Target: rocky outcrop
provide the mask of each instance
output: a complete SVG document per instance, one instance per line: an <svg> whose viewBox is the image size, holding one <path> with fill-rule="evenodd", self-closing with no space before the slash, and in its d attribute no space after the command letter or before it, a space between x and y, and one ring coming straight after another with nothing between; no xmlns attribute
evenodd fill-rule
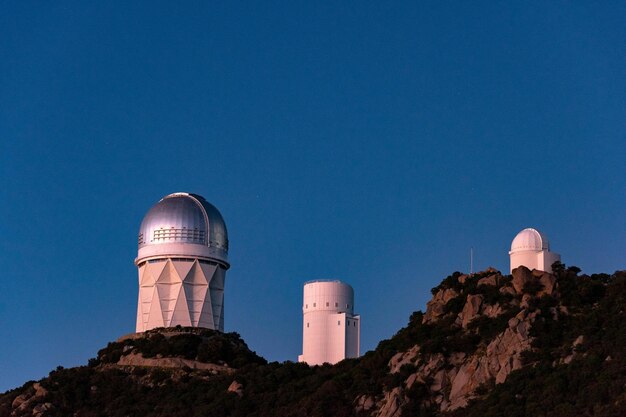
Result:
<svg viewBox="0 0 626 417"><path fill-rule="evenodd" d="M413 365L416 369L404 381L401 386L390 388L375 404L371 398L360 397L357 402L359 411L373 409L373 415L380 417L393 417L401 415L402 409L407 402L407 391L416 383L425 384L431 397L427 402L442 411L451 411L467 405L482 385L504 383L511 372L522 368L522 352L532 349L530 331L538 312L532 310L531 300L544 294L551 295L557 293L555 276L542 271L531 271L524 267L514 269L511 279L506 279L495 270L479 278L460 276L466 285L469 279L476 279L474 287L493 286L506 298L492 304L487 303L484 294L466 294L462 310L456 317L454 323L465 332L475 331L470 324L481 317L494 319L510 311L517 314L510 318L501 332L480 344L473 353L453 352L446 354L424 354L418 345L393 356L389 362L390 373L398 373L405 364ZM421 322L432 325L447 315L446 304L454 298L464 296L462 290L442 287L427 305L427 311ZM553 308L555 320L561 315L568 313L566 308ZM538 287L543 288L535 294L523 292ZM538 282L542 285L528 285Z"/></svg>
<svg viewBox="0 0 626 417"><path fill-rule="evenodd" d="M512 280L512 284L517 294L522 294L524 289L525 285L535 280L532 273L528 268L524 266L520 266L520 267L513 269L512 274L513 279Z"/></svg>
<svg viewBox="0 0 626 417"><path fill-rule="evenodd" d="M441 411L448 411L465 406L474 395L478 387L492 380L497 384L504 382L510 373L522 367L521 353L531 347L531 339L528 332L535 316L522 311L515 317L509 320L507 329L495 337L484 350L468 356L460 352L455 353L447 357L441 354L432 355L426 358L417 358L414 349L409 352L397 354L392 360L397 364L411 363L417 366L417 370L406 379L404 386L408 389L416 382L424 383L429 382L429 388L435 402ZM385 417L396 415L397 409L404 403L403 392L400 386L385 394L378 416ZM397 365L394 370L398 371Z"/></svg>
<svg viewBox="0 0 626 417"><path fill-rule="evenodd" d="M533 276L538 277L539 281L543 288L538 294L540 296L545 294L552 295L556 290L556 278L552 274L542 271L533 270Z"/></svg>
<svg viewBox="0 0 626 417"><path fill-rule="evenodd" d="M374 408L375 404L374 397L370 395L362 395L358 397L357 398L355 402L355 411L358 413L364 412L362 411L368 412Z"/></svg>
<svg viewBox="0 0 626 417"><path fill-rule="evenodd" d="M11 416L23 415L29 411L26 410L31 410L33 411L29 414L35 417L43 417L48 411L52 411L54 407L51 403L45 401L45 399L48 394L48 390L43 387L39 382L35 382L26 392L16 397L11 404L12 409Z"/></svg>
<svg viewBox="0 0 626 417"><path fill-rule="evenodd" d="M389 362L390 373L397 373L403 365L413 363L418 354L420 350L420 346L416 345L407 351L399 353L393 356Z"/></svg>
<svg viewBox="0 0 626 417"><path fill-rule="evenodd" d="M509 320L509 327L502 333L496 336L483 352L466 357L463 353L456 353L446 358L443 354L432 355L425 359L418 359L412 362L406 358L416 359L411 352L405 358L403 353L393 359L398 363L412 363L417 366L417 370L406 379L403 387L396 387L385 393L384 397L380 402L378 412L374 415L382 417L400 416L402 407L406 402L404 388L410 389L414 383L429 383L428 388L432 395L433 401L441 411L448 411L465 406L474 395L478 387L492 380L497 384L504 382L509 374L513 371L522 368L521 353L530 348L531 339L527 335L532 318L521 320L517 317Z"/></svg>
<svg viewBox="0 0 626 417"><path fill-rule="evenodd" d="M449 288L447 289L439 290L434 296L427 304L426 312L423 318L423 322L433 321L444 315L446 311L445 307L448 302L452 299L458 296L459 294L455 289Z"/></svg>
<svg viewBox="0 0 626 417"><path fill-rule="evenodd" d="M460 314L459 318L461 322L461 326L467 329L467 325L473 320L480 315L481 307L483 304L483 295L468 295L463 310Z"/></svg>
<svg viewBox="0 0 626 417"><path fill-rule="evenodd" d="M129 353L129 354L122 356L117 363L118 366L136 366L151 367L174 368L182 368L186 367L192 369L210 370L214 373L232 373L234 370L230 367L181 358L173 357L149 358L145 358L139 353Z"/></svg>
<svg viewBox="0 0 626 417"><path fill-rule="evenodd" d="M407 400L406 396L405 396L401 387L395 387L390 391L385 393L382 402L381 400L379 411L377 415L383 417L400 417L402 413L402 407L406 404Z"/></svg>
<svg viewBox="0 0 626 417"><path fill-rule="evenodd" d="M243 395L244 389L243 384L235 380L233 380L233 381L228 388L227 391L235 394L240 397L244 396Z"/></svg>
<svg viewBox="0 0 626 417"><path fill-rule="evenodd" d="M499 274L493 274L486 277L480 279L477 284L479 286L484 285L488 285L495 286L498 284L498 280Z"/></svg>

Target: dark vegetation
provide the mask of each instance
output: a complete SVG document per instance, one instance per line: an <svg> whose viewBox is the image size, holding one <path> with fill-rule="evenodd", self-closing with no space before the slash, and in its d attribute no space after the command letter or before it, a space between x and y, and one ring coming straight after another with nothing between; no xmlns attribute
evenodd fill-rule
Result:
<svg viewBox="0 0 626 417"><path fill-rule="evenodd" d="M93 366L103 363L116 363L124 355L132 353L140 353L144 358L165 357L176 357L210 363L227 365L234 368L238 368L244 365L253 363L266 364L265 360L249 350L247 346L237 333L222 333L212 330L179 327L169 330L174 335L168 335L167 331L147 331L144 337L109 343L106 348L99 351L97 359L91 360L89 364Z"/></svg>
<svg viewBox="0 0 626 417"><path fill-rule="evenodd" d="M505 415L509 417L538 416L568 417L575 416L622 417L626 415L626 270L610 274L579 275L580 269L559 264L555 270L559 291L558 297L543 296L533 301L534 307L539 309L540 315L531 328L530 334L534 337L533 350L525 353L524 358L528 366L511 374L505 383L493 387L483 396L464 409L451 413L451 417L492 417ZM568 314L554 315L555 310L560 306L566 308ZM573 345L579 336L583 336L581 344ZM562 360L573 354L569 365Z"/></svg>
<svg viewBox="0 0 626 417"><path fill-rule="evenodd" d="M407 326L359 359L345 360L334 366L327 365L314 367L290 362L268 363L249 350L238 335L196 330L168 337L155 330L144 338L111 343L87 366L69 369L58 368L40 383L49 393L40 402L51 402L55 407L45 415L82 417L101 416L364 416L369 412L355 413L355 400L363 394L380 398L383 391L400 385L415 369L413 365L404 365L397 374L390 374L387 365L392 356L420 344L420 354L437 353L472 352L501 332L520 309L512 304L498 318L479 317L465 330L454 324L455 315L463 309L463 300L470 294L482 294L486 304L507 304L514 296L498 292L496 287L476 284L490 273L468 277L462 285L458 280L460 273L455 273L443 281L437 289L453 288L460 294L446 304L447 315L433 324L423 324L423 312L413 312ZM580 269L559 264L556 269L558 295L537 297L530 301L539 314L531 329L534 350L524 356L526 367L511 374L505 383L480 387L481 396L464 409L449 413L449 417L498 416L626 416L626 271L612 274L580 275ZM227 365L234 369L232 374L215 374L202 370L131 367L114 366L122 355L133 352L148 357L177 357ZM406 393L411 400L403 410L403 416L434 416L442 414L424 404L430 394L426 384L415 383ZM0 396L0 416L10 416L12 402L18 395L30 389L31 382ZM244 386L243 397L226 391L234 379ZM573 348L573 342L582 335L584 340ZM511 280L502 276L500 286ZM574 353L569 364L562 360Z"/></svg>

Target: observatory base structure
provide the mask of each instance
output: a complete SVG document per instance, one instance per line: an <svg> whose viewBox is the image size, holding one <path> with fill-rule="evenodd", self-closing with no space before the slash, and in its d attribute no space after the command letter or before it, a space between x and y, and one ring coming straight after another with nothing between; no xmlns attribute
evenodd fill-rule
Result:
<svg viewBox="0 0 626 417"><path fill-rule="evenodd" d="M139 266L139 294L136 332L142 332L146 330L158 327L173 327L177 325L208 328L223 331L224 327L223 311L224 285L225 271L221 266L214 262L197 259L171 258L149 260Z"/></svg>

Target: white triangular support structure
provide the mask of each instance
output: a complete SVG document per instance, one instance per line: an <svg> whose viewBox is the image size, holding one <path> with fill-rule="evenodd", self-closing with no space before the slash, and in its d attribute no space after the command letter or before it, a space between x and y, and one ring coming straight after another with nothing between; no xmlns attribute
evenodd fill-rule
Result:
<svg viewBox="0 0 626 417"><path fill-rule="evenodd" d="M145 262L139 266L139 290L136 331L141 332L158 327L173 327L177 325L208 328L223 331L224 327L223 307L224 293L225 267L220 264L194 258L170 258L166 257Z"/></svg>

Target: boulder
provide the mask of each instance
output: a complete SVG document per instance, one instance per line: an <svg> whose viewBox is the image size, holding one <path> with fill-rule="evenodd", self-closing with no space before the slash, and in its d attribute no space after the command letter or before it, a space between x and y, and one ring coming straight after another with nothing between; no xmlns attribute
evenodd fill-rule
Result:
<svg viewBox="0 0 626 417"><path fill-rule="evenodd" d="M468 295L463 310L460 314L462 328L466 328L469 323L480 314L480 310L483 303L483 295Z"/></svg>
<svg viewBox="0 0 626 417"><path fill-rule="evenodd" d="M23 394L16 396L12 403L12 407L13 409L18 408L23 404L27 402L31 396L27 394Z"/></svg>
<svg viewBox="0 0 626 417"><path fill-rule="evenodd" d="M543 285L543 289L537 294L540 296L544 294L551 295L554 293L556 284L556 279L551 273L543 272L539 279L540 283Z"/></svg>
<svg viewBox="0 0 626 417"><path fill-rule="evenodd" d="M33 387L35 390L35 395L33 395L37 398L41 398L47 395L48 393L48 389L47 391L44 387L43 388L39 382L35 382L33 385Z"/></svg>
<svg viewBox="0 0 626 417"><path fill-rule="evenodd" d="M507 285L500 288L499 291L502 295L509 294L515 296L516 294L516 293L515 289L511 286Z"/></svg>
<svg viewBox="0 0 626 417"><path fill-rule="evenodd" d="M427 304L427 308L423 318L423 323L425 323L437 320L440 317L445 313L445 307L446 303L460 294L457 291L451 288L443 289L438 291L434 296Z"/></svg>
<svg viewBox="0 0 626 417"><path fill-rule="evenodd" d="M356 401L356 406L355 408L357 412L358 413L362 411L367 411L371 410L374 406L375 405L373 397L368 395L363 395L359 397L358 397Z"/></svg>
<svg viewBox="0 0 626 417"><path fill-rule="evenodd" d="M386 392L377 416L380 417L400 417L402 414L402 407L406 404L406 399L402 392L401 387L395 387L390 392Z"/></svg>
<svg viewBox="0 0 626 417"><path fill-rule="evenodd" d="M493 318L494 318L502 314L504 311L500 304L496 303L497 304L490 305L486 305L483 310L483 314L488 317Z"/></svg>
<svg viewBox="0 0 626 417"><path fill-rule="evenodd" d="M436 392L443 391L444 389L447 385L447 381L445 377L446 375L445 369L441 369L437 372L436 372L432 378L432 383L430 387L431 392Z"/></svg>
<svg viewBox="0 0 626 417"><path fill-rule="evenodd" d="M405 383L407 389L410 389L415 382L418 381L418 373L414 373L410 375L409 376L406 380Z"/></svg>
<svg viewBox="0 0 626 417"><path fill-rule="evenodd" d="M244 396L243 395L243 385L234 379L233 381L228 388L227 391L235 394L240 397Z"/></svg>
<svg viewBox="0 0 626 417"><path fill-rule="evenodd" d="M545 271L534 269L532 271L532 275L537 278L540 278L545 272Z"/></svg>
<svg viewBox="0 0 626 417"><path fill-rule="evenodd" d="M33 417L41 417L45 416L47 411L51 411L53 409L53 405L48 402L46 403L36 405L33 409L32 412Z"/></svg>
<svg viewBox="0 0 626 417"><path fill-rule="evenodd" d="M530 282L535 279L532 273L528 268L524 266L519 266L521 267L515 268L512 272L513 279L512 284L516 292L519 294L523 293L523 289L526 283Z"/></svg>
<svg viewBox="0 0 626 417"><path fill-rule="evenodd" d="M420 349L420 345L416 345L407 351L397 353L390 359L388 365L391 373L397 373L403 365L413 363L418 354Z"/></svg>
<svg viewBox="0 0 626 417"><path fill-rule="evenodd" d="M482 278L478 281L477 286L486 285L497 286L498 276L497 274L494 274L489 276Z"/></svg>
<svg viewBox="0 0 626 417"><path fill-rule="evenodd" d="M572 349L576 348L578 346L582 345L585 341L584 335L579 335L574 341L572 344Z"/></svg>

